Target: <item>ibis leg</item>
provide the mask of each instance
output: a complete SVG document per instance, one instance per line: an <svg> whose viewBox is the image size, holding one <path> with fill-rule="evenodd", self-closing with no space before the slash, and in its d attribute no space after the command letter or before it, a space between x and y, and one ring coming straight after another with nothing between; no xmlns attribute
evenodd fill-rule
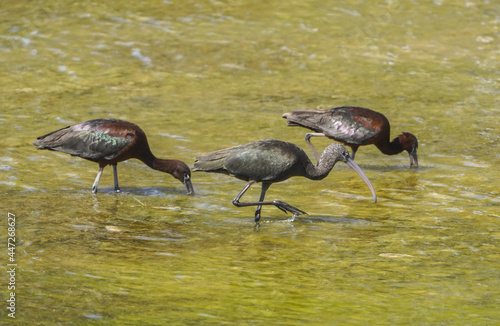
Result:
<svg viewBox="0 0 500 326"><path fill-rule="evenodd" d="M239 201L240 199L243 195L250 187L251 185L255 183L255 181L249 181L242 190L233 200L233 205L238 206L236 207L251 206L244 203L240 203Z"/></svg>
<svg viewBox="0 0 500 326"><path fill-rule="evenodd" d="M117 168L117 164L113 164L112 167L113 165L114 182L114 191L117 192L121 192L121 191L118 184L118 177Z"/></svg>
<svg viewBox="0 0 500 326"><path fill-rule="evenodd" d="M351 157L354 161L356 151L358 150L359 146L351 146L352 153Z"/></svg>
<svg viewBox="0 0 500 326"><path fill-rule="evenodd" d="M269 188L271 184L269 183L262 183L261 194L259 200L259 202L263 202L266 192ZM255 222L258 223L260 219L261 215L261 213L262 205L259 205L256 210L255 213Z"/></svg>
<svg viewBox="0 0 500 326"><path fill-rule="evenodd" d="M97 175L93 184L92 188L92 192L95 193L97 192L98 188L98 184L103 172L104 167L100 167Z"/></svg>
<svg viewBox="0 0 500 326"><path fill-rule="evenodd" d="M319 162L320 158L320 157L314 146L312 144L310 140L311 137L322 137L326 136L322 133L307 133L305 136L306 143L307 143L313 152L313 153L316 158L317 162Z"/></svg>
<svg viewBox="0 0 500 326"><path fill-rule="evenodd" d="M258 206L255 215L255 220L257 224L260 219L261 215L261 209L263 205L271 205L275 206L279 209L286 213L291 212L294 216L304 214L308 214L303 211L284 202L276 200L268 202L263 202L266 192L272 183L262 182L262 189L259 202L243 202L245 203L239 201L243 195L255 181L251 180L253 181L248 182L239 194L235 198L233 201L233 205L240 207L254 206Z"/></svg>

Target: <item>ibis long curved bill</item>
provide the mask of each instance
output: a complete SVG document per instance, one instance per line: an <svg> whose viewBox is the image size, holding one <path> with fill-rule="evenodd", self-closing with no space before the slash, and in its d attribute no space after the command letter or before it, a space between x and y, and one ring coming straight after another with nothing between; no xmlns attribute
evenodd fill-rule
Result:
<svg viewBox="0 0 500 326"><path fill-rule="evenodd" d="M352 158L348 157L346 160L346 164L357 173L363 179L370 189L373 195L374 202L376 203L377 201L377 197L374 189L369 179L368 178L362 170Z"/></svg>

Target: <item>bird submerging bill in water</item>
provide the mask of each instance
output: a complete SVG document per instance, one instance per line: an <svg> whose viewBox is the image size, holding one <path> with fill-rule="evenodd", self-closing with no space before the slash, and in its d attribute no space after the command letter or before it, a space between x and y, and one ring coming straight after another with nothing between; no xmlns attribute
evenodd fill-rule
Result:
<svg viewBox="0 0 500 326"><path fill-rule="evenodd" d="M374 189L367 177L360 168L350 157L346 148L339 143L332 143L323 152L317 165L313 164L302 149L296 145L291 143L272 139L266 139L205 154L196 158L193 171L217 172L232 175L237 178L248 182L242 190L234 199L233 204L238 207L257 206L255 213L255 223L259 222L261 215L261 209L263 205L274 205L285 213L290 212L295 216L307 213L282 201L264 201L265 194L272 183L283 181L294 176L302 176L312 180L320 180L326 177L338 161L342 161L358 173L370 188L375 202L377 198ZM251 185L258 182L263 183L259 202L239 202L241 198Z"/></svg>
<svg viewBox="0 0 500 326"><path fill-rule="evenodd" d="M60 129L40 137L33 143L39 149L46 149L65 153L99 163L99 171L92 187L92 192L96 193L98 189L98 184L104 168L108 165L113 166L115 192L120 192L117 174L117 163L133 158L139 159L152 169L168 173L184 184L188 195L195 194L191 181L191 173L189 168L183 161L156 158L152 153L149 147L146 135L140 127L133 123L127 121L115 119L95 119Z"/></svg>
<svg viewBox="0 0 500 326"><path fill-rule="evenodd" d="M404 132L390 142L390 124L386 117L382 114L369 109L358 107L339 107L326 110L295 110L290 113L285 113L282 117L287 119L288 126L301 126L315 131L317 133L307 133L305 138L307 143L312 150L317 160L319 160L319 156L316 150L310 141L310 138L316 136L325 136L340 142L352 148L352 159L354 160L356 152L359 146L374 144L383 154L392 155L407 151L410 158L410 167L418 168L417 152L418 146L417 138L412 133Z"/></svg>

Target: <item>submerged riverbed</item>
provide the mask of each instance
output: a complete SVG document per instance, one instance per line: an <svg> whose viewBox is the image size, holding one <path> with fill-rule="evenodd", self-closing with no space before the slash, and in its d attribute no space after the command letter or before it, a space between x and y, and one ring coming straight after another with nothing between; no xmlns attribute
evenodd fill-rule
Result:
<svg viewBox="0 0 500 326"><path fill-rule="evenodd" d="M90 2L8 2L0 13L1 98L2 152L0 156L0 188L5 221L9 213L16 215L16 323L35 325L139 324L144 325L237 324L270 325L375 325L380 324L487 325L499 322L500 212L499 84L498 80L500 7L491 1L456 1L424 3L393 1L282 2L238 1L124 1L115 4ZM367 107L385 114L392 124L391 138L406 130L419 139L419 169L409 169L409 155L382 156L374 146L360 147L355 159L374 185L379 199L376 205L362 179L340 162L322 182L296 178L272 185L265 198L283 200L309 213L290 222L290 216L273 207L263 207L260 229L254 229L253 208L237 208L230 203L245 183L228 176L196 172L192 178L197 196L186 196L183 185L169 175L150 169L135 159L118 165L122 193L114 194L112 167L105 168L97 195L90 193L98 164L60 153L36 150L32 143L37 137L64 126L95 118L121 118L143 127L154 154L161 158L177 158L191 165L197 155L267 137L294 142L313 157L304 140L305 128L288 128L282 114L295 109L336 107L347 105ZM255 185L245 195L246 200L257 200L261 186ZM317 149L324 149L331 141L314 138ZM0 296L5 303L11 293L4 284ZM1 239L8 238L8 226L4 221ZM6 246L2 268L8 272ZM6 311L0 320L12 323Z"/></svg>

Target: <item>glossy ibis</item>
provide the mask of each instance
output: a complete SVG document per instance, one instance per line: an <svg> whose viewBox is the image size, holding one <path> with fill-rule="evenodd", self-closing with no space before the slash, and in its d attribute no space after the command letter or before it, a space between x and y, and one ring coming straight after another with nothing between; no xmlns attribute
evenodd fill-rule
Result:
<svg viewBox="0 0 500 326"><path fill-rule="evenodd" d="M358 107L339 107L326 110L297 110L284 114L282 118L286 118L289 126L301 126L312 130L317 133L306 133L306 141L313 151L317 160L319 160L319 155L310 141L310 138L316 136L324 136L338 141L352 148L352 160L359 146L373 144L384 154L388 155L392 155L407 151L410 158L410 167L418 168L417 152L418 146L417 138L412 133L404 132L390 142L390 124L386 117L382 114L369 109Z"/></svg>
<svg viewBox="0 0 500 326"><path fill-rule="evenodd" d="M189 168L183 161L156 158L152 153L149 147L146 135L140 127L133 123L127 121L115 119L96 119L63 128L37 138L34 144L38 149L45 149L57 151L80 157L95 162L99 163L99 170L91 191L96 194L98 188L98 184L104 168L108 165L112 165L114 174L114 192L120 192L117 174L117 163L133 158L139 159L151 168L157 170L171 174L185 185L187 194L195 194L191 181L191 173Z"/></svg>
<svg viewBox="0 0 500 326"><path fill-rule="evenodd" d="M294 176L303 176L312 180L320 180L326 177L338 161L342 161L357 172L368 185L376 203L376 194L369 180L360 168L350 157L346 148L339 143L332 143L325 149L317 165L312 164L307 155L301 148L294 144L287 142L271 139L265 139L246 144L217 151L197 157L193 171L217 172L232 175L237 178L248 182L241 192L234 198L233 203L236 207L257 206L255 213L255 220L257 224L261 216L261 209L263 205L274 205L285 213L291 212L294 216L307 213L284 202L276 200L264 202L265 193L272 183L283 181ZM253 183L262 182L262 187L259 202L243 202L238 201Z"/></svg>

